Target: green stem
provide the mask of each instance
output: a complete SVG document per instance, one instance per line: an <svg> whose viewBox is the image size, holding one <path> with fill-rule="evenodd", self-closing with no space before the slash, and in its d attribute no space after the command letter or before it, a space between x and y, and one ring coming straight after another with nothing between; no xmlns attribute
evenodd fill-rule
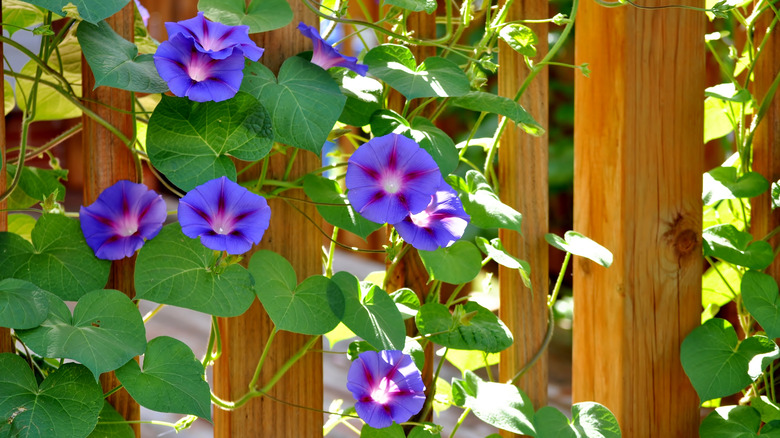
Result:
<svg viewBox="0 0 780 438"><path fill-rule="evenodd" d="M470 408L466 408L458 419L455 425L451 434L450 433L450 438L454 438L457 431L463 423L468 415L471 411L471 409Z"/></svg>
<svg viewBox="0 0 780 438"><path fill-rule="evenodd" d="M259 360L257 364L255 372L252 379L249 384L249 390L252 391L256 390L256 386L259 379L262 367L265 361L270 350L270 346L278 331L277 327L274 324L274 326L268 337L266 344Z"/></svg>
<svg viewBox="0 0 780 438"><path fill-rule="evenodd" d="M333 277L333 263L335 251L336 246L334 242L338 241L337 240L339 228L334 226L329 249L325 270L325 276L329 278Z"/></svg>
<svg viewBox="0 0 780 438"><path fill-rule="evenodd" d="M571 257L571 253L567 251L560 270L552 293L548 300L548 308L552 309L557 299L557 297L562 285L563 277L564 276L569 262Z"/></svg>
<svg viewBox="0 0 780 438"><path fill-rule="evenodd" d="M119 385L115 387L109 391L104 394L104 398L107 398L118 391L124 387L122 386L124 385L120 384Z"/></svg>
<svg viewBox="0 0 780 438"><path fill-rule="evenodd" d="M555 327L553 309L551 306L548 310L548 315L547 330L541 346L535 354L513 377L508 383L514 384L541 358L551 342L554 331L554 325Z"/></svg>
<svg viewBox="0 0 780 438"><path fill-rule="evenodd" d="M295 363L308 352L309 349L316 343L320 336L313 336L302 348L286 361L265 385L260 390L261 393L268 393L272 388Z"/></svg>

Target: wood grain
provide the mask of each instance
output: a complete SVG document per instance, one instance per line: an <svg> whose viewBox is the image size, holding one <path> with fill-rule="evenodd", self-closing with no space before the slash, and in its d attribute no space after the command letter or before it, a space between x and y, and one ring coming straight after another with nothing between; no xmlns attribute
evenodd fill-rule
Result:
<svg viewBox="0 0 780 438"><path fill-rule="evenodd" d="M509 381L540 349L547 330L548 262L548 246L544 237L548 230L549 215L548 182L548 136L532 137L510 122L501 140L498 158L498 172L500 183L500 199L505 203L523 214L522 235L515 231L500 229L499 236L505 248L509 253L529 262L531 267L532 290L525 287L518 271L499 266L500 304L499 317L510 328L515 340L513 346L501 353L499 368L499 381ZM522 56L502 42L499 48L499 95L513 99L529 72ZM548 123L548 71L546 68L535 77L519 102L546 130ZM546 352L538 361L516 384L530 396L536 410L547 404L548 358ZM520 2L513 2L507 20L548 18L548 2L543 0L529 0ZM548 27L546 23L529 24L538 37L536 62L541 60L547 52L547 39ZM513 436L513 434L503 431L501 436Z"/></svg>
<svg viewBox="0 0 780 438"><path fill-rule="evenodd" d="M598 401L614 412L626 437L697 437L699 418L698 398L680 364L679 353L682 339L699 324L702 263L701 257L702 191L703 142L704 34L705 17L701 13L679 9L649 11L628 7L604 8L592 1L581 2L577 25L575 64L590 63L591 78L575 78L575 228L613 251L615 261L608 270L580 257L574 259L574 291L575 295L573 401ZM689 1L684 3L702 8L703 2Z"/></svg>
<svg viewBox="0 0 780 438"><path fill-rule="evenodd" d="M247 313L238 317L219 319L223 341L223 353L214 366L214 391L221 398L234 400L244 394L273 325L257 300ZM311 437L322 436L323 415L318 412L283 404L266 397L254 399L240 409L231 412L216 409L214 415L214 436L220 438L261 437ZM320 259L321 236L315 226L300 213L280 199L269 200L272 213L270 225L257 249L272 250L287 258L295 268L299 282L311 275L323 273ZM317 353L308 353L292 367L273 388L270 395L286 402L315 409L323 409L322 356ZM318 20L299 2L290 2L295 15L292 23L281 29L252 36L259 46L266 49L261 62L276 73L285 59L305 50L311 50L311 41L302 37L296 27L299 21L316 26ZM309 340L309 336L280 332L276 337L261 374L259 385L269 380L279 367ZM290 177L295 178L321 166L320 156L300 150ZM287 149L287 156L277 155L270 162L267 178L281 180L291 149ZM318 222L319 218L314 205L292 201L293 205ZM241 176L247 179L257 178L256 166ZM302 191L284 194L293 197L304 197ZM312 348L322 348L320 342Z"/></svg>
<svg viewBox="0 0 780 438"><path fill-rule="evenodd" d="M83 205L91 205L104 189L123 179L140 183L140 175L137 175L132 154L128 147L112 133L84 114L83 119L83 144L85 180L83 194ZM102 86L93 90L95 83L94 77L86 61L82 57L82 75L84 104L130 139L133 134L133 119L131 114L118 112L112 108L131 112L133 103L131 92ZM135 297L133 282L135 257L114 261L106 288L120 290L129 297ZM134 25L134 4L130 4L105 21L121 36L129 41L133 41ZM126 391L118 391L107 399L126 420L136 421L140 419L140 408ZM103 374L100 380L105 392L120 384L113 372ZM140 424L131 424L136 436L140 436Z"/></svg>

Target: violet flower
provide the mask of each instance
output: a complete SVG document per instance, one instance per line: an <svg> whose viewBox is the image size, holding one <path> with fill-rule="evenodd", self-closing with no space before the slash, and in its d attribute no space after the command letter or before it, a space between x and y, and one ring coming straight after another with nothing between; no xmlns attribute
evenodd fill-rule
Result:
<svg viewBox="0 0 780 438"><path fill-rule="evenodd" d="M121 180L101 192L96 201L89 206L80 208L80 225L87 243L99 259L116 260L131 256L144 245L145 240L151 239L159 233L167 215L165 203L160 195L143 185Z"/></svg>
<svg viewBox="0 0 780 438"><path fill-rule="evenodd" d="M410 214L419 213L427 207L442 178L439 168L429 153L412 140L399 134L392 133L381 137L377 137L362 145L353 153L348 162L345 183L348 189L347 196L352 206L367 219L379 223L398 223Z"/></svg>
<svg viewBox="0 0 780 438"><path fill-rule="evenodd" d="M313 64L317 65L326 70L332 67L343 67L349 69L362 76L365 76L368 70L368 66L357 63L357 58L341 54L321 37L318 30L301 22L298 26L298 30L306 37L311 39L313 43L313 53L311 61Z"/></svg>
<svg viewBox="0 0 780 438"><path fill-rule="evenodd" d="M420 373L410 356L398 350L386 350L381 352L365 351L351 364L347 379L347 389L351 391L356 400L355 407L357 414L372 428L383 428L391 426L393 422L401 423L407 421L422 409L426 399L424 384Z"/></svg>
<svg viewBox="0 0 780 438"><path fill-rule="evenodd" d="M147 9L141 4L139 0L134 0L138 11L142 19L144 26L148 26L148 21L150 17L150 15Z"/></svg>
<svg viewBox="0 0 780 438"><path fill-rule="evenodd" d="M229 254L242 254L251 249L252 245L260 242L270 222L271 211L265 199L223 176L198 186L189 192L179 201L178 218L184 234L193 239L200 237L201 243L208 248L220 251L224 250Z"/></svg>
<svg viewBox="0 0 780 438"><path fill-rule="evenodd" d="M441 247L448 247L461 238L470 220L470 216L465 212L457 193L447 183L442 180L438 189L431 197L430 203L426 209L419 213L410 215L400 222L392 224L403 239L418 250L433 251Z"/></svg>
<svg viewBox="0 0 780 438"><path fill-rule="evenodd" d="M177 23L167 22L166 26L170 39L160 44L154 56L155 65L162 79L166 81L173 94L180 97L186 97L197 102L226 100L235 96L243 79L244 57L257 62L264 50L258 47L248 38L248 26L229 26L205 20L201 12L194 18Z"/></svg>

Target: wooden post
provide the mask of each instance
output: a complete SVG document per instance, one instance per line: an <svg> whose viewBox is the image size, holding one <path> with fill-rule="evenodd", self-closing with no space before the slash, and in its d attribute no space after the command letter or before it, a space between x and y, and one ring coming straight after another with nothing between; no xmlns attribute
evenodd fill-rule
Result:
<svg viewBox="0 0 780 438"><path fill-rule="evenodd" d="M703 161L704 15L680 8L649 11L631 7L605 8L592 1L582 1L577 21L575 64L590 63L591 78L576 75L575 84L575 202L574 228L612 250L615 262L608 270L582 258L574 258L574 291L575 295L573 397L575 402L598 401L616 414L625 437L696 437L699 423L699 400L682 368L679 355L681 341L700 323L702 191L701 169ZM703 7L703 2L685 1L692 6Z"/></svg>
<svg viewBox="0 0 780 438"><path fill-rule="evenodd" d="M6 152L7 140L6 135L5 116L0 123L0 194L6 190L6 173ZM0 353L7 352L15 352L15 348L13 340L10 333L10 329L6 328L0 328ZM0 231L7 231L7 202L0 202ZM3 59L3 44L0 42L0 59ZM4 101L4 90L0 90L0 101ZM3 80L3 74L0 70L0 80ZM2 21L2 14L0 11L0 21ZM2 5L2 0L0 0L0 5Z"/></svg>
<svg viewBox="0 0 780 438"><path fill-rule="evenodd" d="M248 311L240 317L219 319L223 343L222 357L214 364L214 390L219 397L234 400L245 393L273 325L257 300ZM282 404L265 396L251 401L236 411L214 410L215 438L266 437L311 437L322 436L323 416L320 412ZM321 236L316 228L299 212L278 198L268 202L272 212L270 225L258 248L269 249L287 258L294 267L300 281L311 275L323 273L320 259ZM308 353L295 364L273 388L270 395L285 402L322 410L323 396L322 356L316 353ZM317 20L301 2L290 2L295 15L292 23L281 29L254 35L255 42L266 50L260 62L277 72L285 59L302 51L311 49L310 40L302 37L296 27L299 21L316 26ZM263 366L259 384L267 382L278 369L309 340L309 336L280 332L273 342L272 349ZM290 178L295 178L321 166L321 158L309 152L299 150ZM293 152L291 147L284 156L278 155L271 160L267 178L281 179L288 159ZM319 220L313 204L296 202L295 206L310 217ZM242 176L249 179L259 177L250 170ZM287 196L304 196L293 192Z"/></svg>
<svg viewBox="0 0 780 438"><path fill-rule="evenodd" d="M547 330L548 262L548 246L545 240L549 222L548 177L548 136L532 137L510 122L501 140L498 169L501 201L523 213L523 236L514 231L499 229L499 236L507 251L529 262L531 266L532 291L525 287L518 271L499 266L500 301L499 316L516 338L513 346L502 352L499 364L499 381L508 381L540 350ZM513 99L529 72L522 56L502 42L499 52L499 94ZM545 67L533 80L519 102L546 130L548 117L548 71ZM536 410L547 404L548 358L546 352L517 384L531 399ZM529 0L513 3L507 20L548 18L548 1ZM536 61L542 59L547 51L547 23L529 25L538 37ZM503 436L513 435L502 432Z"/></svg>
<svg viewBox="0 0 780 438"><path fill-rule="evenodd" d="M780 177L780 151L777 146L780 141L780 99L776 93L769 108L756 131L753 144L753 155L752 162L753 170L760 173L771 182L777 181ZM759 56L754 72L755 78L753 93L760 103L780 70L780 32L775 28ZM780 226L780 210L771 210L771 193L767 192L753 199L751 203L751 226L753 235L757 239L761 239L774 229ZM767 11L759 19L755 27L754 41L760 45L772 20L771 11ZM776 259L765 272L780 280L780 262ZM780 241L776 235L769 242L776 248Z"/></svg>
<svg viewBox="0 0 780 438"><path fill-rule="evenodd" d="M82 116L84 129L82 134L85 172L83 205L88 205L94 202L104 189L123 179L139 183L141 176L136 170L135 161L129 148L112 133L85 115ZM115 109L131 111L133 107L131 92L107 87L100 87L94 90L95 79L86 61L82 57L82 74L84 105L114 126L128 138L132 138L134 121L131 113L122 113ZM135 296L134 285L134 257L113 262L108 282L106 288L115 289L123 292L131 298ZM105 20L119 35L132 42L134 33L134 6L131 2L119 12ZM107 399L126 420L135 421L140 420L140 408L126 391L118 391ZM102 375L100 380L105 392L120 384L113 372ZM135 432L136 436L140 436L140 423L131 424Z"/></svg>

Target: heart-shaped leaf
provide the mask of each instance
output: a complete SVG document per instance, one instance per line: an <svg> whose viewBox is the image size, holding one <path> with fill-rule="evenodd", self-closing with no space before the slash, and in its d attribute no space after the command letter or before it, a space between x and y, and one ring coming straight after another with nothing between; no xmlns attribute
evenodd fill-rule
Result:
<svg viewBox="0 0 780 438"><path fill-rule="evenodd" d="M61 215L51 214L44 214L38 220L31 234L32 244L18 235L7 232L0 232L0 278L15 278L32 282L42 289L51 292L65 300L77 300L87 292L104 287L107 283L111 262L96 258L84 239L78 222Z"/></svg>
<svg viewBox="0 0 780 438"><path fill-rule="evenodd" d="M116 376L134 400L144 407L156 411L195 415L210 420L211 414L210 387L204 379L204 367L187 345L176 339L164 335L149 341L143 360L143 371L135 360L131 360L116 371Z"/></svg>
<svg viewBox="0 0 780 438"><path fill-rule="evenodd" d="M534 416L534 424L538 438L621 438L621 432L614 414L601 404L591 402L575 403L572 407L572 419L570 420L556 408L549 406L542 407Z"/></svg>
<svg viewBox="0 0 780 438"><path fill-rule="evenodd" d="M193 102L188 99L164 96L150 118L147 132L146 145L150 160L154 166L179 187L186 191L210 180L224 176L236 180L236 167L230 157L248 161L259 160L267 155L274 143L270 116L264 107L251 95L239 92L234 98L220 102Z"/></svg>
<svg viewBox="0 0 780 438"><path fill-rule="evenodd" d="M419 251L418 254L431 278L452 284L459 284L466 283L474 279L480 273L482 258L479 251L471 242L459 240L449 247L443 247L433 251Z"/></svg>
<svg viewBox="0 0 780 438"><path fill-rule="evenodd" d="M402 426L396 423L395 423L390 426L380 429L376 429L366 424L362 426L360 433L360 438L404 438L405 434Z"/></svg>
<svg viewBox="0 0 780 438"><path fill-rule="evenodd" d="M517 269L526 287L531 288L531 282L530 278L531 270L530 264L526 260L519 259L506 252L499 238L495 238L489 241L481 236L477 236L475 240L476 245L483 253L491 258L497 263L510 269Z"/></svg>
<svg viewBox="0 0 780 438"><path fill-rule="evenodd" d="M64 201L65 197L65 187L60 181L67 178L68 171L63 169L56 170L25 166L22 171L18 186L13 192L9 200L10 204L10 208L24 209L43 201L51 196L58 202ZM8 172L9 181L15 175L17 166L12 164L7 164L6 168Z"/></svg>
<svg viewBox="0 0 780 438"><path fill-rule="evenodd" d="M52 373L39 385L25 360L18 356L10 353L0 353L0 436L32 438L77 437L87 436L95 427L103 404L103 392L93 376L86 367L73 363L66 363Z"/></svg>
<svg viewBox="0 0 780 438"><path fill-rule="evenodd" d="M447 361L460 371L464 375L466 371L474 371L488 366L497 365L499 362L500 355L496 353L488 353L477 350L469 350L447 349L445 357ZM441 355L444 349L437 351L437 355Z"/></svg>
<svg viewBox="0 0 780 438"><path fill-rule="evenodd" d="M326 221L332 225L353 233L364 239L373 232L382 227L382 224L369 221L356 212L349 202L338 182L315 174L308 174L304 177L303 184L304 192L314 202L326 204L342 204L340 205L317 205L317 210Z"/></svg>
<svg viewBox="0 0 780 438"><path fill-rule="evenodd" d="M49 293L49 314L46 320L38 327L28 330L17 330L17 335L31 349L44 357L55 358L66 358L78 361L90 369L96 378L103 372L115 370L132 358L143 353L146 347L145 329L140 313L135 305L124 293L114 290L97 290L86 294L79 300L72 315L63 301Z"/></svg>
<svg viewBox="0 0 780 438"><path fill-rule="evenodd" d="M98 424L92 432L86 438L135 438L136 436L134 431L126 421L122 415L118 413L108 401L104 401L102 409L99 414Z"/></svg>
<svg viewBox="0 0 780 438"><path fill-rule="evenodd" d="M521 126L524 131L532 135L539 136L543 135L545 131L539 123L517 102L508 98L494 94L480 91L472 91L463 96L454 98L449 102L454 106L459 107L474 111L494 113L505 116Z"/></svg>
<svg viewBox="0 0 780 438"><path fill-rule="evenodd" d="M45 8L59 15L73 17L77 16L86 21L95 24L113 15L125 6L131 0L27 0L33 4Z"/></svg>
<svg viewBox="0 0 780 438"><path fill-rule="evenodd" d="M313 152L319 156L323 145L343 109L346 99L331 76L321 68L300 57L294 56L285 61L279 71L278 80L268 68L259 63L249 63L244 71L245 78L240 89L254 95L272 115L274 137L275 141Z"/></svg>
<svg viewBox="0 0 780 438"><path fill-rule="evenodd" d="M605 267L610 267L613 261L613 256L611 252L599 244L587 237L579 233L572 231L567 231L563 239L556 235L552 234L546 234L545 238L550 245L563 251L579 256L587 258Z"/></svg>
<svg viewBox="0 0 780 438"><path fill-rule="evenodd" d="M357 126L364 126L370 123L371 115L376 111L382 109L382 100L383 88L382 83L372 78L358 75L357 73L347 69L342 69L336 76L336 80L339 84L341 91L347 98L342 114L339 117L339 121L348 125Z"/></svg>
<svg viewBox="0 0 780 438"><path fill-rule="evenodd" d="M145 93L162 93L168 91L168 85L160 76L156 68L151 54L139 55L137 47L117 34L104 20L95 25L83 23L78 26L77 36L84 55L95 77L95 89L99 86L108 86L130 91Z"/></svg>
<svg viewBox="0 0 780 438"><path fill-rule="evenodd" d="M406 288L401 288L390 294L391 299L392 298L404 319L415 317L421 305L419 298L413 290Z"/></svg>
<svg viewBox="0 0 780 438"><path fill-rule="evenodd" d="M364 64L368 65L370 74L382 80L409 99L424 97L446 97L466 95L470 89L468 77L463 72L454 62L440 57L428 57L418 66L413 54L407 46L384 44L371 49L363 59Z"/></svg>
<svg viewBox="0 0 780 438"><path fill-rule="evenodd" d="M28 329L36 327L44 321L48 315L49 302L48 293L42 290L35 285L26 281L15 279L0 280L0 327L7 327L17 329Z"/></svg>
<svg viewBox="0 0 780 438"><path fill-rule="evenodd" d="M769 266L774 258L774 253L771 245L765 241L756 241L751 243L753 236L749 233L740 231L731 224L727 224L709 227L703 231L703 255L716 257L724 261L757 270L762 270Z"/></svg>
<svg viewBox="0 0 780 438"><path fill-rule="evenodd" d="M330 287L339 289L343 295L344 308L343 313L339 313L338 302L330 307L347 327L378 350L391 349L400 350L404 349L406 331L402 316L395 304L388 294L377 286L370 283L362 283L351 274L341 270L332 277Z"/></svg>
<svg viewBox="0 0 780 438"><path fill-rule="evenodd" d="M761 424L761 419L758 411L750 406L722 406L713 411L701 422L699 430L700 437L705 438L757 437ZM765 436L762 432L761 436Z"/></svg>
<svg viewBox="0 0 780 438"><path fill-rule="evenodd" d="M452 314L445 305L438 303L426 303L420 309L415 319L419 332L424 335L429 335L430 340L445 347L464 350L477 350L492 353L496 353L509 347L513 342L512 334L503 322L498 319L496 315L487 309L474 302L468 302L461 306L457 306Z"/></svg>
<svg viewBox="0 0 780 438"><path fill-rule="evenodd" d="M703 174L703 199L704 205L710 205L722 200L740 198L749 198L757 196L763 193L769 189L769 182L760 174L756 172L749 172L737 178L737 169L734 167L718 167Z"/></svg>
<svg viewBox="0 0 780 438"><path fill-rule="evenodd" d="M198 10L203 12L211 20L232 26L249 25L249 33L265 32L283 27L290 23L293 18L293 12L286 0L253 0L247 5L246 0L198 0Z"/></svg>
<svg viewBox="0 0 780 438"><path fill-rule="evenodd" d="M780 295L777 282L774 278L768 275L757 271L749 270L743 275L740 288L744 304L747 309L750 313L763 328L769 337L773 339L780 337Z"/></svg>
<svg viewBox="0 0 780 438"><path fill-rule="evenodd" d="M518 434L536 436L533 422L534 408L529 397L516 386L508 383L485 382L471 371L466 371L464 380L454 379L452 383L453 402L459 406L470 408L475 415L483 421L493 426Z"/></svg>
<svg viewBox="0 0 780 438"><path fill-rule="evenodd" d="M199 240L189 238L182 234L179 223L165 225L156 237L146 243L137 256L135 274L136 299L143 299L183 307L217 316L227 317L240 315L248 309L254 300L255 294L252 288L252 277L245 268L237 264L228 265L222 272L216 272L211 266L214 252L201 244Z"/></svg>
<svg viewBox="0 0 780 438"><path fill-rule="evenodd" d="M337 302L343 297L336 289L329 288L330 280L322 276L311 276L298 285L294 269L284 257L272 251L260 250L252 256L249 266L249 271L255 279L255 290L265 310L278 329L298 333L313 335L325 334L335 328L340 321L331 308L335 307L339 313L343 312L343 302L340 307Z"/></svg>
<svg viewBox="0 0 780 438"><path fill-rule="evenodd" d="M45 13L37 7L29 3L19 0L6 0L2 2L2 13L4 29L12 36L16 31L36 25L43 24Z"/></svg>
<svg viewBox="0 0 780 438"><path fill-rule="evenodd" d="M772 341L755 335L739 343L735 330L728 321L714 317L696 328L686 337L681 346L681 362L684 369L702 402L716 398L731 395L748 385L762 373L763 363L777 351L777 347Z"/></svg>
<svg viewBox="0 0 780 438"><path fill-rule="evenodd" d="M507 43L513 50L526 57L534 57L537 53L536 47L534 45L538 43L538 38L534 32L529 27L519 23L512 23L500 28L499 37Z"/></svg>
<svg viewBox="0 0 780 438"><path fill-rule="evenodd" d="M502 228L511 229L521 233L522 214L502 203L484 177L479 171L469 170L466 174L466 179L454 176L447 177L451 184L458 191L465 210L471 217L471 224L481 228Z"/></svg>

